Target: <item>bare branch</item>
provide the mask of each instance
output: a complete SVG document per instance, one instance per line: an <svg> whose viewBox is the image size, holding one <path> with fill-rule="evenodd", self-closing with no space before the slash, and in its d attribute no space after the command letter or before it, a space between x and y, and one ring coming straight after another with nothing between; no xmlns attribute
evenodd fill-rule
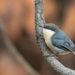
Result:
<svg viewBox="0 0 75 75"><path fill-rule="evenodd" d="M35 17L36 31L37 40L43 54L43 55L47 55L52 54L51 52L46 45L43 37L42 28L41 29L38 25L44 26L45 22L44 17L44 6L43 8L44 4L44 0L35 0L35 11L36 9ZM55 57L47 57L46 59L53 68L58 72L63 75L75 75L75 71L68 68L67 68L60 63Z"/></svg>

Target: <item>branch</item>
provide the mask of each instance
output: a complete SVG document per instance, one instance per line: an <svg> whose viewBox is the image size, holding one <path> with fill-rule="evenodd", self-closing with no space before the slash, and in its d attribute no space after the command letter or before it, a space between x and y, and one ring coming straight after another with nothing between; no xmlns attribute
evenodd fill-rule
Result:
<svg viewBox="0 0 75 75"><path fill-rule="evenodd" d="M34 70L26 60L24 57L23 59L23 57L18 51L15 47L7 37L5 33L4 25L1 19L0 20L0 42L1 40L3 44L3 48L4 48L18 61L19 64L20 62L20 64L24 69L24 70L28 72L29 75L41 75L35 70Z"/></svg>
<svg viewBox="0 0 75 75"><path fill-rule="evenodd" d="M50 54L51 55L52 54L50 50L46 45L43 37L42 28L41 29L38 25L44 26L45 22L44 17L44 10L43 6L44 4L44 0L35 0L35 10L36 10L35 14L35 18L36 30L37 41L40 47L41 51L43 54L44 55L49 55ZM67 68L60 63L55 57L46 57L46 59L49 63L54 69L55 70L61 74L64 75L75 75L75 71L68 68Z"/></svg>

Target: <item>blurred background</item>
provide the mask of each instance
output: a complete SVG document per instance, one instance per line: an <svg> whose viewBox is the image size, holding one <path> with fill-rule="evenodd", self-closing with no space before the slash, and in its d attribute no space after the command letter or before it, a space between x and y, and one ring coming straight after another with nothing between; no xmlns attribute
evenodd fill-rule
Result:
<svg viewBox="0 0 75 75"><path fill-rule="evenodd" d="M13 44L23 56L29 63L34 69L42 75L60 75L60 74L54 71L49 65L46 61L44 57L43 57L41 52L38 46L36 38L35 27L35 0L0 0L0 14L4 24L6 33L9 38ZM53 23L57 25L60 29L64 31L71 40L75 43L75 0L44 0L44 11L45 19L46 23ZM13 57L5 50L0 50L0 75L29 75L22 67L19 63L15 61ZM71 53L70 53L63 56L63 55L58 56L61 63L67 67L75 70L75 56Z"/></svg>

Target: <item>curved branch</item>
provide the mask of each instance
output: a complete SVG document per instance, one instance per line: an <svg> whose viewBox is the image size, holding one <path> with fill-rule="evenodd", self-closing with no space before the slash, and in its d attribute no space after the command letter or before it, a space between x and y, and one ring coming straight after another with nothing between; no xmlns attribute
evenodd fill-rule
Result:
<svg viewBox="0 0 75 75"><path fill-rule="evenodd" d="M38 25L40 25L44 26L45 22L44 17L44 10L43 6L44 4L44 0L35 0L35 10L36 10L35 14L35 18L36 30L37 41L40 47L43 54L43 55L47 55L52 54L50 50L50 48L49 50L45 43L44 40L42 31L42 27L41 29ZM55 57L47 57L46 59L49 63L55 70L63 75L75 75L75 71L68 68L67 68L60 63Z"/></svg>

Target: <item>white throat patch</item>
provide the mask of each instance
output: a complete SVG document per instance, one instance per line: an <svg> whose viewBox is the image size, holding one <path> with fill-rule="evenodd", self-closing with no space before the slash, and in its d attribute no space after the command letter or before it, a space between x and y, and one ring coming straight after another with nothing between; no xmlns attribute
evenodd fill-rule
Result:
<svg viewBox="0 0 75 75"><path fill-rule="evenodd" d="M56 53L54 49L53 48L52 42L51 41L51 37L56 33L54 31L46 29L43 29L43 33L46 45L55 53Z"/></svg>
<svg viewBox="0 0 75 75"><path fill-rule="evenodd" d="M46 29L43 29L43 33L45 41L48 47L50 47L50 44L52 35L56 34L55 33L54 31Z"/></svg>

